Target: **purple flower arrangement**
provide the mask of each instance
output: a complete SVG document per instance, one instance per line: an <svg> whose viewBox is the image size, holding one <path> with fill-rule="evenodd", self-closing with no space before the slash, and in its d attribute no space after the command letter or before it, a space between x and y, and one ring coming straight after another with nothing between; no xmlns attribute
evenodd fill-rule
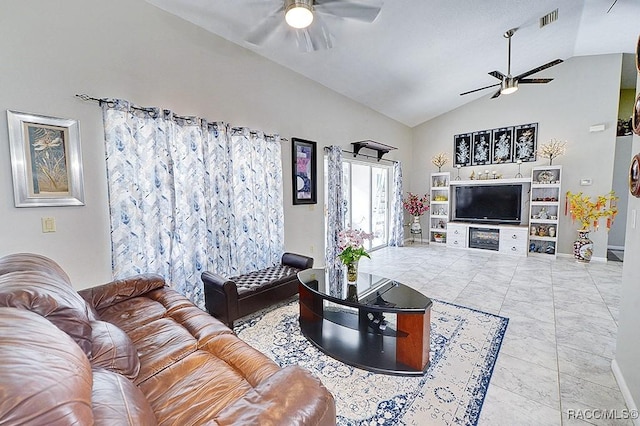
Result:
<svg viewBox="0 0 640 426"><path fill-rule="evenodd" d="M373 235L360 230L347 229L339 232L338 237L338 249L342 251L338 255L343 264L347 264L356 262L363 256L370 257L364 247L364 241L373 239Z"/></svg>

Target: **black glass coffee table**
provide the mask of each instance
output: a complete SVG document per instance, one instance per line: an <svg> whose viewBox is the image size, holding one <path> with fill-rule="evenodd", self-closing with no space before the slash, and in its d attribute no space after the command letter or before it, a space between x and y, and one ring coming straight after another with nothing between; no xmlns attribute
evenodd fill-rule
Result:
<svg viewBox="0 0 640 426"><path fill-rule="evenodd" d="M359 273L356 286L345 283L341 295L330 294L328 273L323 269L315 268L298 272L299 284L300 326L304 336L317 347L328 355L352 366L380 373L398 375L423 375L429 364L430 318L431 300L419 292L397 281L365 273Z"/></svg>

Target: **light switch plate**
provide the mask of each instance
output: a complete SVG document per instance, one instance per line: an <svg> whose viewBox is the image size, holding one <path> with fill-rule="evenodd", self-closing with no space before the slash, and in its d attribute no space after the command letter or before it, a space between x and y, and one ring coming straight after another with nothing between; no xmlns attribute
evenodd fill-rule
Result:
<svg viewBox="0 0 640 426"><path fill-rule="evenodd" d="M53 217L43 217L41 218L42 226L42 232L45 233L49 233L56 232L56 227L55 218Z"/></svg>
<svg viewBox="0 0 640 426"><path fill-rule="evenodd" d="M588 186L592 185L592 179L590 178L585 178L580 180L580 185L583 186Z"/></svg>

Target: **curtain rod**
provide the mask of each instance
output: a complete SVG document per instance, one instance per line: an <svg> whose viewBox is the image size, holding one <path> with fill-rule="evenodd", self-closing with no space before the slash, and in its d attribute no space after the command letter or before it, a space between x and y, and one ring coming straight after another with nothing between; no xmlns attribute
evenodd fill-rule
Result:
<svg viewBox="0 0 640 426"><path fill-rule="evenodd" d="M389 162L394 164L399 162L400 161L388 159L381 158L383 159L378 159L378 157L360 153L355 154L351 151L346 150L341 148L341 152L353 155L354 157L358 157L359 156L374 159L379 162L380 161L384 161ZM330 147L325 146L324 149L325 152L329 151Z"/></svg>
<svg viewBox="0 0 640 426"><path fill-rule="evenodd" d="M91 101L96 102L101 105L103 103L110 103L114 102L107 98L98 98L90 96L86 94L76 94L75 96L84 101ZM141 107L134 105L130 105L130 108L141 111L150 112L155 108ZM194 117L174 115L175 118L188 120ZM231 131L238 131L243 129L243 127L231 127ZM250 134L255 135L261 132L250 130ZM274 138L274 135L264 135L265 137L270 138ZM280 140L283 141L288 141L288 139L281 137Z"/></svg>

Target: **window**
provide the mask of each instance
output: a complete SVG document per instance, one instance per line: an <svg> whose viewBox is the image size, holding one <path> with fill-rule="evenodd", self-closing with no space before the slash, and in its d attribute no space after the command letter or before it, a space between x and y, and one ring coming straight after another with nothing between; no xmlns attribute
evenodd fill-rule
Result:
<svg viewBox="0 0 640 426"><path fill-rule="evenodd" d="M390 167L383 165L343 159L343 182L345 218L344 227L363 230L374 235L373 241L365 241L365 249L374 249L383 247L387 245L389 233L389 193ZM327 169L325 165L325 175Z"/></svg>

